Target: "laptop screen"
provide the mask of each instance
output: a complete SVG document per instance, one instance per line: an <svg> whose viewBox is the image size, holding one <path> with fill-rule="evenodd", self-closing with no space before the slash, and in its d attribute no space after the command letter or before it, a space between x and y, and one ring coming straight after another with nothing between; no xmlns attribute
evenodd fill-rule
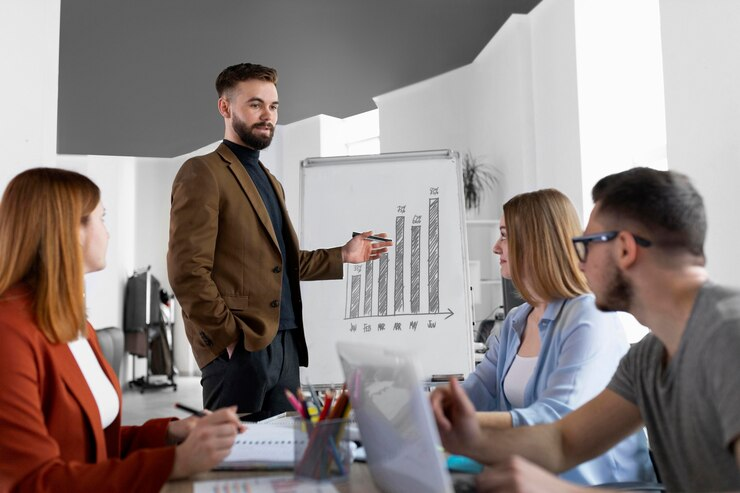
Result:
<svg viewBox="0 0 740 493"><path fill-rule="evenodd" d="M416 363L410 355L377 346L342 341L336 345L347 383L351 402L367 456L368 466L375 482L383 491L403 493L411 491L422 491L436 493L447 493L453 491L450 475L446 467L438 433L428 398L423 392Z"/></svg>

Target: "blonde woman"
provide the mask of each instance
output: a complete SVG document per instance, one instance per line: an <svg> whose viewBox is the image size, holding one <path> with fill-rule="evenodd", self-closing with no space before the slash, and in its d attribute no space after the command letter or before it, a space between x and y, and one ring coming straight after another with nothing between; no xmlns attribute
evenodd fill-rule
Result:
<svg viewBox="0 0 740 493"><path fill-rule="evenodd" d="M570 239L582 233L575 207L565 195L552 188L516 195L504 205L504 213L500 220L500 237L493 247L493 253L498 254L502 277L510 279L526 303L510 311L482 361L464 382L463 387L476 408L481 426L506 428L553 422L585 403L605 388L628 346L624 330L616 314L598 311L579 264ZM627 439L601 456L562 474L564 478L586 485L630 481L653 481L654 474L648 454L645 436L640 432ZM440 406L448 388L440 388L432 394L433 405Z"/></svg>
<svg viewBox="0 0 740 493"><path fill-rule="evenodd" d="M114 373L102 355L93 328L86 322L83 275L104 268L108 237L98 186L81 174L59 169L37 168L23 172L10 182L0 204L0 401L0 492L116 491L158 492L167 480L209 470L227 455L241 426L233 408L223 409L203 417L181 420L157 419L138 426L121 426L121 391Z"/></svg>

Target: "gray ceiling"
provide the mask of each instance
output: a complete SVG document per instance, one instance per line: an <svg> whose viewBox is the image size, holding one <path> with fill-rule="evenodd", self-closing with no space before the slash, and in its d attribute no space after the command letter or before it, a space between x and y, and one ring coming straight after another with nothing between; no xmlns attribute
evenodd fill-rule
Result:
<svg viewBox="0 0 740 493"><path fill-rule="evenodd" d="M260 2L239 0L61 0L58 130L58 152L62 154L90 154L168 157L180 155L222 138L224 125L217 112L214 80L222 68L245 60L275 67L279 71L280 123L285 124L323 113L342 118L374 108L373 97L465 65L473 60L512 12L527 13L541 0L270 0Z"/></svg>

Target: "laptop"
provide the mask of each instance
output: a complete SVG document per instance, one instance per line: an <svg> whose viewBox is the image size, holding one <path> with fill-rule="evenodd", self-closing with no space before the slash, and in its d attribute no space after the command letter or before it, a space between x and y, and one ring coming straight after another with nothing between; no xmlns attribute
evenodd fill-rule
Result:
<svg viewBox="0 0 740 493"><path fill-rule="evenodd" d="M337 348L347 384L350 400L366 454L368 466L374 481L381 490L390 493L407 493L413 491L436 493L473 491L473 475L456 479L454 485L446 465L446 461L428 397L423 391L416 361L409 354L377 346L340 341Z"/></svg>

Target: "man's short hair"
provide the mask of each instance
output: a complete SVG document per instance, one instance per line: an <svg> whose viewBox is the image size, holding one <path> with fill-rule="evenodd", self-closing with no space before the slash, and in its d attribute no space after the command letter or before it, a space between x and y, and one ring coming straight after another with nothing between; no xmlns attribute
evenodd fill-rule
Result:
<svg viewBox="0 0 740 493"><path fill-rule="evenodd" d="M277 71L272 68L256 64L248 63L243 63L226 67L218 76L215 84L217 92L220 97L224 96L224 93L235 87L238 83L248 80L260 80L273 83L277 85L278 78Z"/></svg>
<svg viewBox="0 0 740 493"><path fill-rule="evenodd" d="M598 181L592 191L593 202L598 204L599 213L614 221L616 227L630 227L623 223L630 223L642 230L634 232L646 236L657 247L678 252L687 252L696 256L705 257L703 247L706 235L707 224L703 199L686 175L672 171L661 171L643 167L637 167L629 170L607 176Z"/></svg>

